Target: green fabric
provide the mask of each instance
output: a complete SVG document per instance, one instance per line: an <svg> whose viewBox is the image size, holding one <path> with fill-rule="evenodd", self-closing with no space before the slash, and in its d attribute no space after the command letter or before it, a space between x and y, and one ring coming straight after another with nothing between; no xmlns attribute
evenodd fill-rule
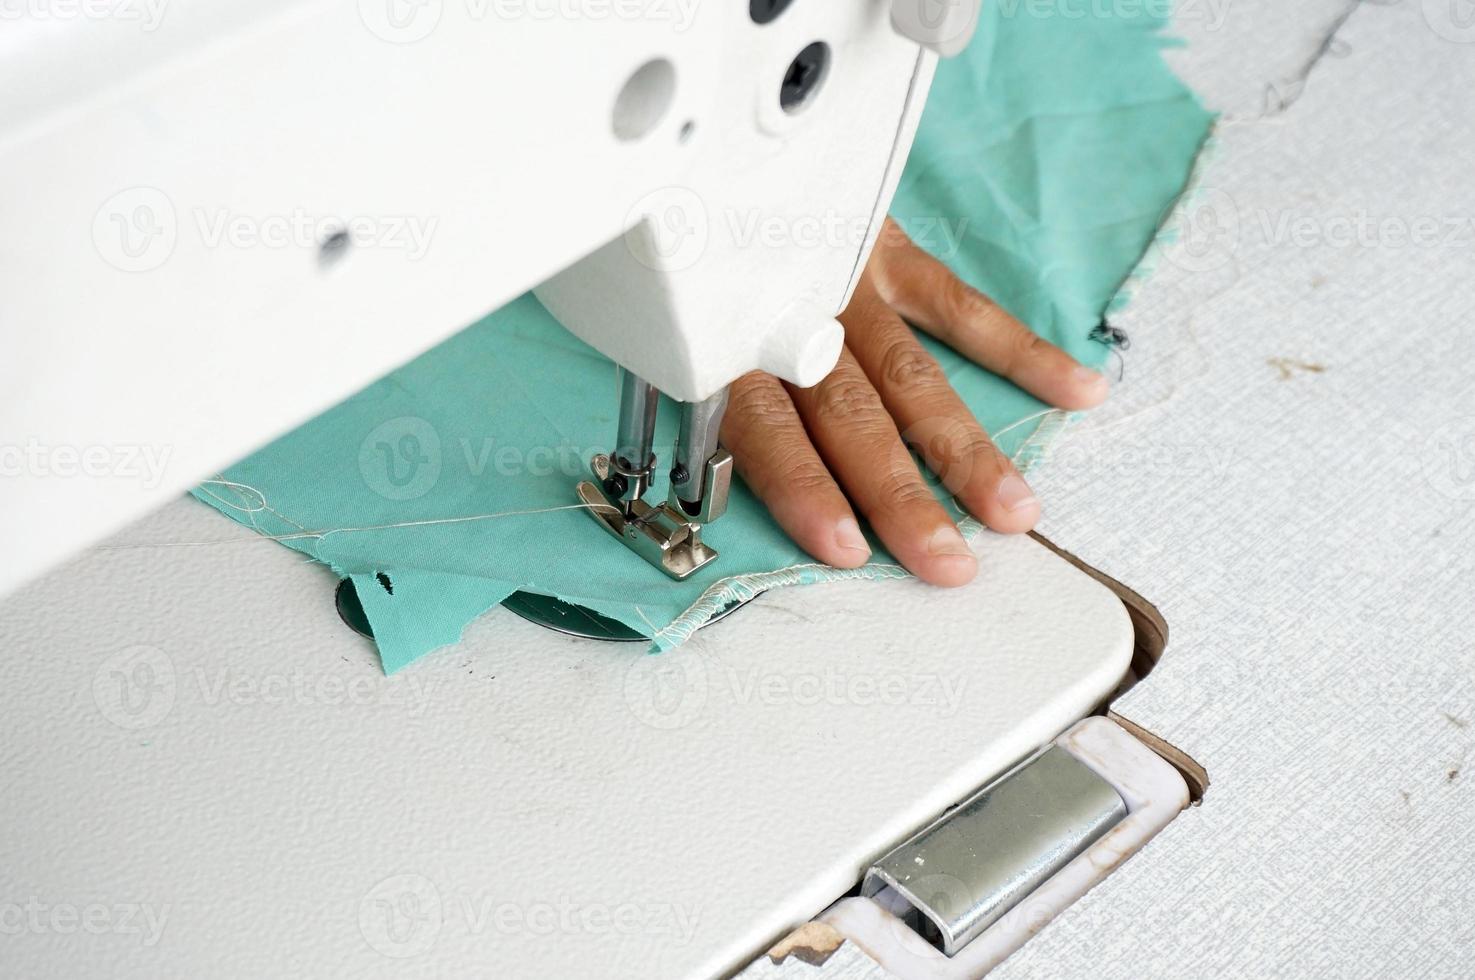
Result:
<svg viewBox="0 0 1475 980"><path fill-rule="evenodd" d="M625 622L667 648L732 595L833 577L792 544L745 488L737 487L728 515L707 532L721 559L684 583L671 582L595 527L573 504L572 485L614 433L614 366L561 328L530 295L517 300L260 451L196 491L201 500L354 578L388 673L458 638L471 621L517 589L559 596ZM1146 12L1106 15L1017 3L987 4L975 41L964 56L940 64L916 143L892 208L903 228L1030 326L1087 363L1101 364L1106 349L1089 337L1186 182L1212 119L1161 61L1161 19ZM1005 430L1000 446L1013 455L1032 434L1041 403L929 341L963 397L990 431ZM878 546L876 562L858 574L869 578L902 574ZM666 405L658 444L670 444L675 413Z"/></svg>

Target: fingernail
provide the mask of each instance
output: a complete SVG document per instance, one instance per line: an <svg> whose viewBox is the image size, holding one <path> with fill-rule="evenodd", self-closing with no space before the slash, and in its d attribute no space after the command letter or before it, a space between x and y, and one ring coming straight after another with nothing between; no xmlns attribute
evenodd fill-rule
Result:
<svg viewBox="0 0 1475 980"><path fill-rule="evenodd" d="M1099 389L1103 390L1109 387L1109 381L1105 375L1087 366L1082 365L1076 367L1073 372L1075 381L1083 386L1094 390Z"/></svg>
<svg viewBox="0 0 1475 980"><path fill-rule="evenodd" d="M851 517L846 517L838 522L835 529L834 536L837 546L843 550L857 552L869 557L872 553L855 519Z"/></svg>
<svg viewBox="0 0 1475 980"><path fill-rule="evenodd" d="M1001 481L996 495L999 502L1005 510L1012 512L1017 511L1038 503L1032 490L1026 482L1018 475L1010 474Z"/></svg>
<svg viewBox="0 0 1475 980"><path fill-rule="evenodd" d="M935 557L945 556L974 558L972 551L965 540L955 527L950 524L938 528L929 539L927 547L928 554Z"/></svg>

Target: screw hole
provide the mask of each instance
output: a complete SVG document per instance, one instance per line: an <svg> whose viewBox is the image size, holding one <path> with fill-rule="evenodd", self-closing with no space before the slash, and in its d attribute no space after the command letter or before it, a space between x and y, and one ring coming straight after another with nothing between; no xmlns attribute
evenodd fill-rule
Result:
<svg viewBox="0 0 1475 980"><path fill-rule="evenodd" d="M615 137L624 142L639 140L649 134L665 115L674 99L675 91L675 68L669 60L659 58L647 62L637 69L624 84L616 98L612 119L612 126Z"/></svg>
<svg viewBox="0 0 1475 980"><path fill-rule="evenodd" d="M751 19L757 24L762 25L772 21L785 11L790 4L791 0L750 0L749 6Z"/></svg>
<svg viewBox="0 0 1475 980"><path fill-rule="evenodd" d="M822 84L828 72L830 56L829 45L817 40L803 48L790 64L784 75L779 98L781 109L790 114L797 113L809 103Z"/></svg>

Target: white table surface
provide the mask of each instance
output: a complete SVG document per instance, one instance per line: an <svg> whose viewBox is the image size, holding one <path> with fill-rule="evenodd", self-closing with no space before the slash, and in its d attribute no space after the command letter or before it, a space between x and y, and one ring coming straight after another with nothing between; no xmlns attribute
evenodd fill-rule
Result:
<svg viewBox="0 0 1475 980"><path fill-rule="evenodd" d="M668 655L648 656L645 645L574 640L495 609L471 625L461 643L384 679L370 644L338 621L330 572L184 498L0 603L0 806L0 977L89 977L698 977L730 972L853 887L870 861L1090 711L1116 687L1132 654L1132 626L1116 596L1031 539L981 536L981 575L963 591L936 590L913 580L835 583L770 592Z"/></svg>
<svg viewBox="0 0 1475 980"><path fill-rule="evenodd" d="M1205 20L1210 3L1187 1L1180 31L1194 42L1174 60L1229 115L1196 212L1198 248L1163 264L1119 324L1133 340L1114 402L1070 431L1032 479L1046 501L1045 533L1156 601L1173 629L1167 655L1149 680L1117 703L1118 710L1190 751L1214 779L1207 799L995 973L1004 978L1475 976L1475 429L1475 135L1475 30L1448 16L1472 13L1469 4L1236 1L1216 29ZM1413 245L1405 233L1433 219L1438 242ZM1347 243L1363 214L1375 229L1364 244ZM1324 31L1355 7L1321 59ZM1315 60L1304 87L1294 79Z"/></svg>

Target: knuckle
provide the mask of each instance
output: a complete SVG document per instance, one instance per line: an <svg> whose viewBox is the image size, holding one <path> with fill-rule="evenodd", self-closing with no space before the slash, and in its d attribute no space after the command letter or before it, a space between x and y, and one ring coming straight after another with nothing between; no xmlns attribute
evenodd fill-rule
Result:
<svg viewBox="0 0 1475 980"><path fill-rule="evenodd" d="M1004 463L1004 456L987 434L980 429L970 427L960 437L957 442L955 452L959 457L981 462L995 468L1001 468Z"/></svg>
<svg viewBox="0 0 1475 980"><path fill-rule="evenodd" d="M821 419L851 418L864 417L874 412L878 403L877 395L864 378L847 371L836 371L815 389L815 412Z"/></svg>
<svg viewBox="0 0 1475 980"><path fill-rule="evenodd" d="M907 454L899 453L879 479L877 492L881 507L891 513L904 511L920 505L935 505L935 498L931 490L923 481Z"/></svg>
<svg viewBox="0 0 1475 980"><path fill-rule="evenodd" d="M881 375L887 384L902 388L936 387L945 384L946 380L936 360L909 333L889 342L881 352L880 363Z"/></svg>
<svg viewBox="0 0 1475 980"><path fill-rule="evenodd" d="M919 456L926 467L950 493L957 494L967 489L977 475L988 473L997 466L998 451L986 434L977 425L969 425L958 419L946 419L935 425L908 431L908 444Z"/></svg>
<svg viewBox="0 0 1475 980"><path fill-rule="evenodd" d="M793 405L788 395L776 378L760 372L751 372L733 383L728 414L724 419L725 423L754 426L766 426L779 423L793 415Z"/></svg>
<svg viewBox="0 0 1475 980"><path fill-rule="evenodd" d="M820 495L832 492L835 488L835 483L827 471L821 466L811 460L793 462L785 479L787 487L801 497L813 499Z"/></svg>
<svg viewBox="0 0 1475 980"><path fill-rule="evenodd" d="M1046 357L1053 348L1050 343L1022 325L1016 325L1011 347L1011 369Z"/></svg>
<svg viewBox="0 0 1475 980"><path fill-rule="evenodd" d="M991 305L983 295L949 271L944 270L941 274L942 281L939 288L943 303L950 316L961 322L972 320L988 310Z"/></svg>

